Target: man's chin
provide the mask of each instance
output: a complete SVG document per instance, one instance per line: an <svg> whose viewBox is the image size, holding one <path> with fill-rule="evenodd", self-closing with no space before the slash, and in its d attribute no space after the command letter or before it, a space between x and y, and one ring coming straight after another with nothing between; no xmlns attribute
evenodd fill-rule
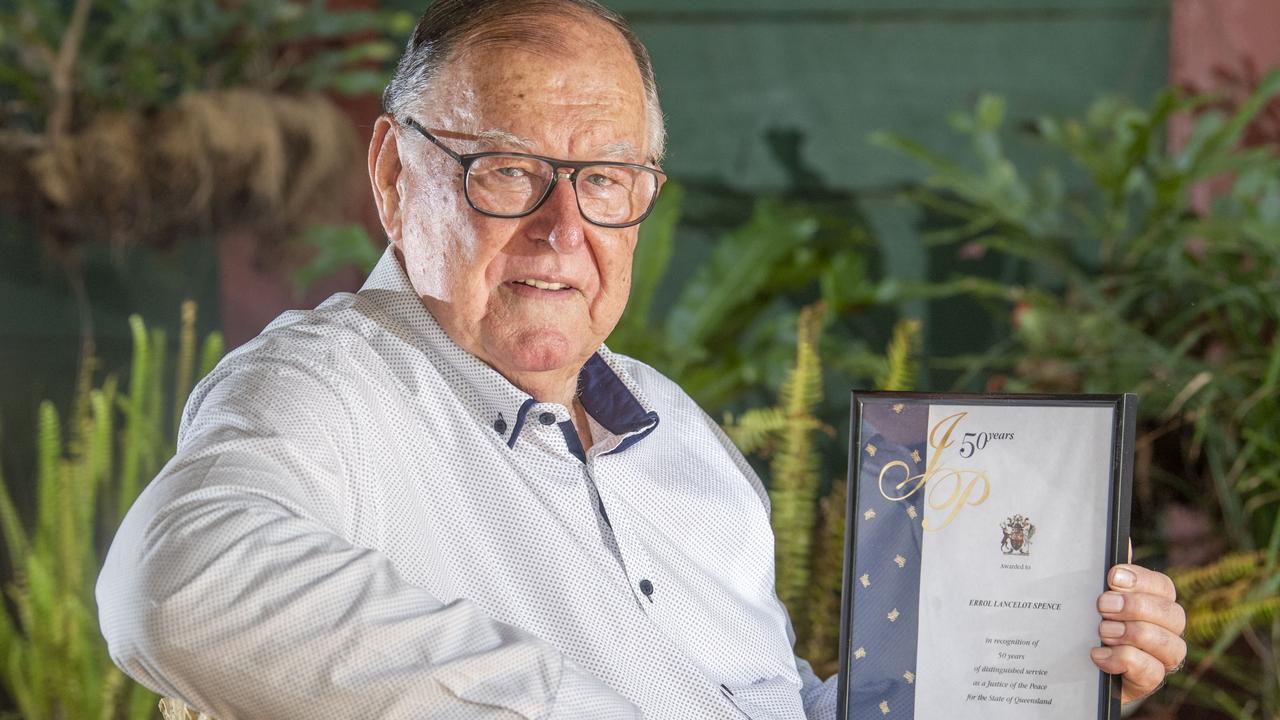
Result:
<svg viewBox="0 0 1280 720"><path fill-rule="evenodd" d="M573 343L562 333L552 330L536 330L505 339L499 346L490 348L490 356L494 362L495 368L505 375L561 372L576 374L581 365L595 348L585 348L582 342Z"/></svg>

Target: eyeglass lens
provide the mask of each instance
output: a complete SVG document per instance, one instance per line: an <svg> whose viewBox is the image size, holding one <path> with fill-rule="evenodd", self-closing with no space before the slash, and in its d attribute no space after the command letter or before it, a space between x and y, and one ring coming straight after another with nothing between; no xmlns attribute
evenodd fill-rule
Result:
<svg viewBox="0 0 1280 720"><path fill-rule="evenodd" d="M491 155L476 158L469 166L466 179L466 190L471 203L480 211L496 215L516 216L526 213L542 200L554 178L555 168L549 163L540 159L513 155ZM618 225L635 221L647 212L656 194L658 183L656 174L639 168L612 164L600 164L581 168L576 175L575 187L580 211L590 221L601 224Z"/></svg>

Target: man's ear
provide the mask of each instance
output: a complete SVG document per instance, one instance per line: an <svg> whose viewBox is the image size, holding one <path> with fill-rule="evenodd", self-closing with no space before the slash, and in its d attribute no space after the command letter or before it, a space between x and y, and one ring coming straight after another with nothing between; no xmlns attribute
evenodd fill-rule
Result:
<svg viewBox="0 0 1280 720"><path fill-rule="evenodd" d="M375 201L383 227L388 239L399 248L401 238L401 228L400 199L397 187L402 167L398 150L397 137L391 117L384 113L376 120L371 139L368 154L368 170Z"/></svg>

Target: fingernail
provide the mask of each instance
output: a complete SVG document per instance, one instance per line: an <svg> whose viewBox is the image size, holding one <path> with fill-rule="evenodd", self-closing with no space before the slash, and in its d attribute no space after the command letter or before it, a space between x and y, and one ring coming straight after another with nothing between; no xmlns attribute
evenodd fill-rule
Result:
<svg viewBox="0 0 1280 720"><path fill-rule="evenodd" d="M1121 588L1131 588L1134 586L1136 579L1133 572L1124 568L1116 568L1112 575L1112 585Z"/></svg>
<svg viewBox="0 0 1280 720"><path fill-rule="evenodd" d="M1124 606L1124 599L1122 595L1112 592L1106 592L1099 598L1098 607L1101 612L1119 612Z"/></svg>
<svg viewBox="0 0 1280 720"><path fill-rule="evenodd" d="M1126 628L1124 623L1112 621L1103 621L1099 627L1099 633L1102 638L1117 638L1124 635Z"/></svg>
<svg viewBox="0 0 1280 720"><path fill-rule="evenodd" d="M1112 649L1103 647L1091 648L1091 655L1094 660L1099 661L1103 661L1111 657L1113 652Z"/></svg>

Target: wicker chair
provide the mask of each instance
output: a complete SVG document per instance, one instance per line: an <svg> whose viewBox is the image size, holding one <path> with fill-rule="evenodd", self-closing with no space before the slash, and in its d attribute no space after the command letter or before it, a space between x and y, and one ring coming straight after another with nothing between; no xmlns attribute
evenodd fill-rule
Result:
<svg viewBox="0 0 1280 720"><path fill-rule="evenodd" d="M160 699L159 707L165 720L216 720L212 717L186 705L183 701L168 697Z"/></svg>

